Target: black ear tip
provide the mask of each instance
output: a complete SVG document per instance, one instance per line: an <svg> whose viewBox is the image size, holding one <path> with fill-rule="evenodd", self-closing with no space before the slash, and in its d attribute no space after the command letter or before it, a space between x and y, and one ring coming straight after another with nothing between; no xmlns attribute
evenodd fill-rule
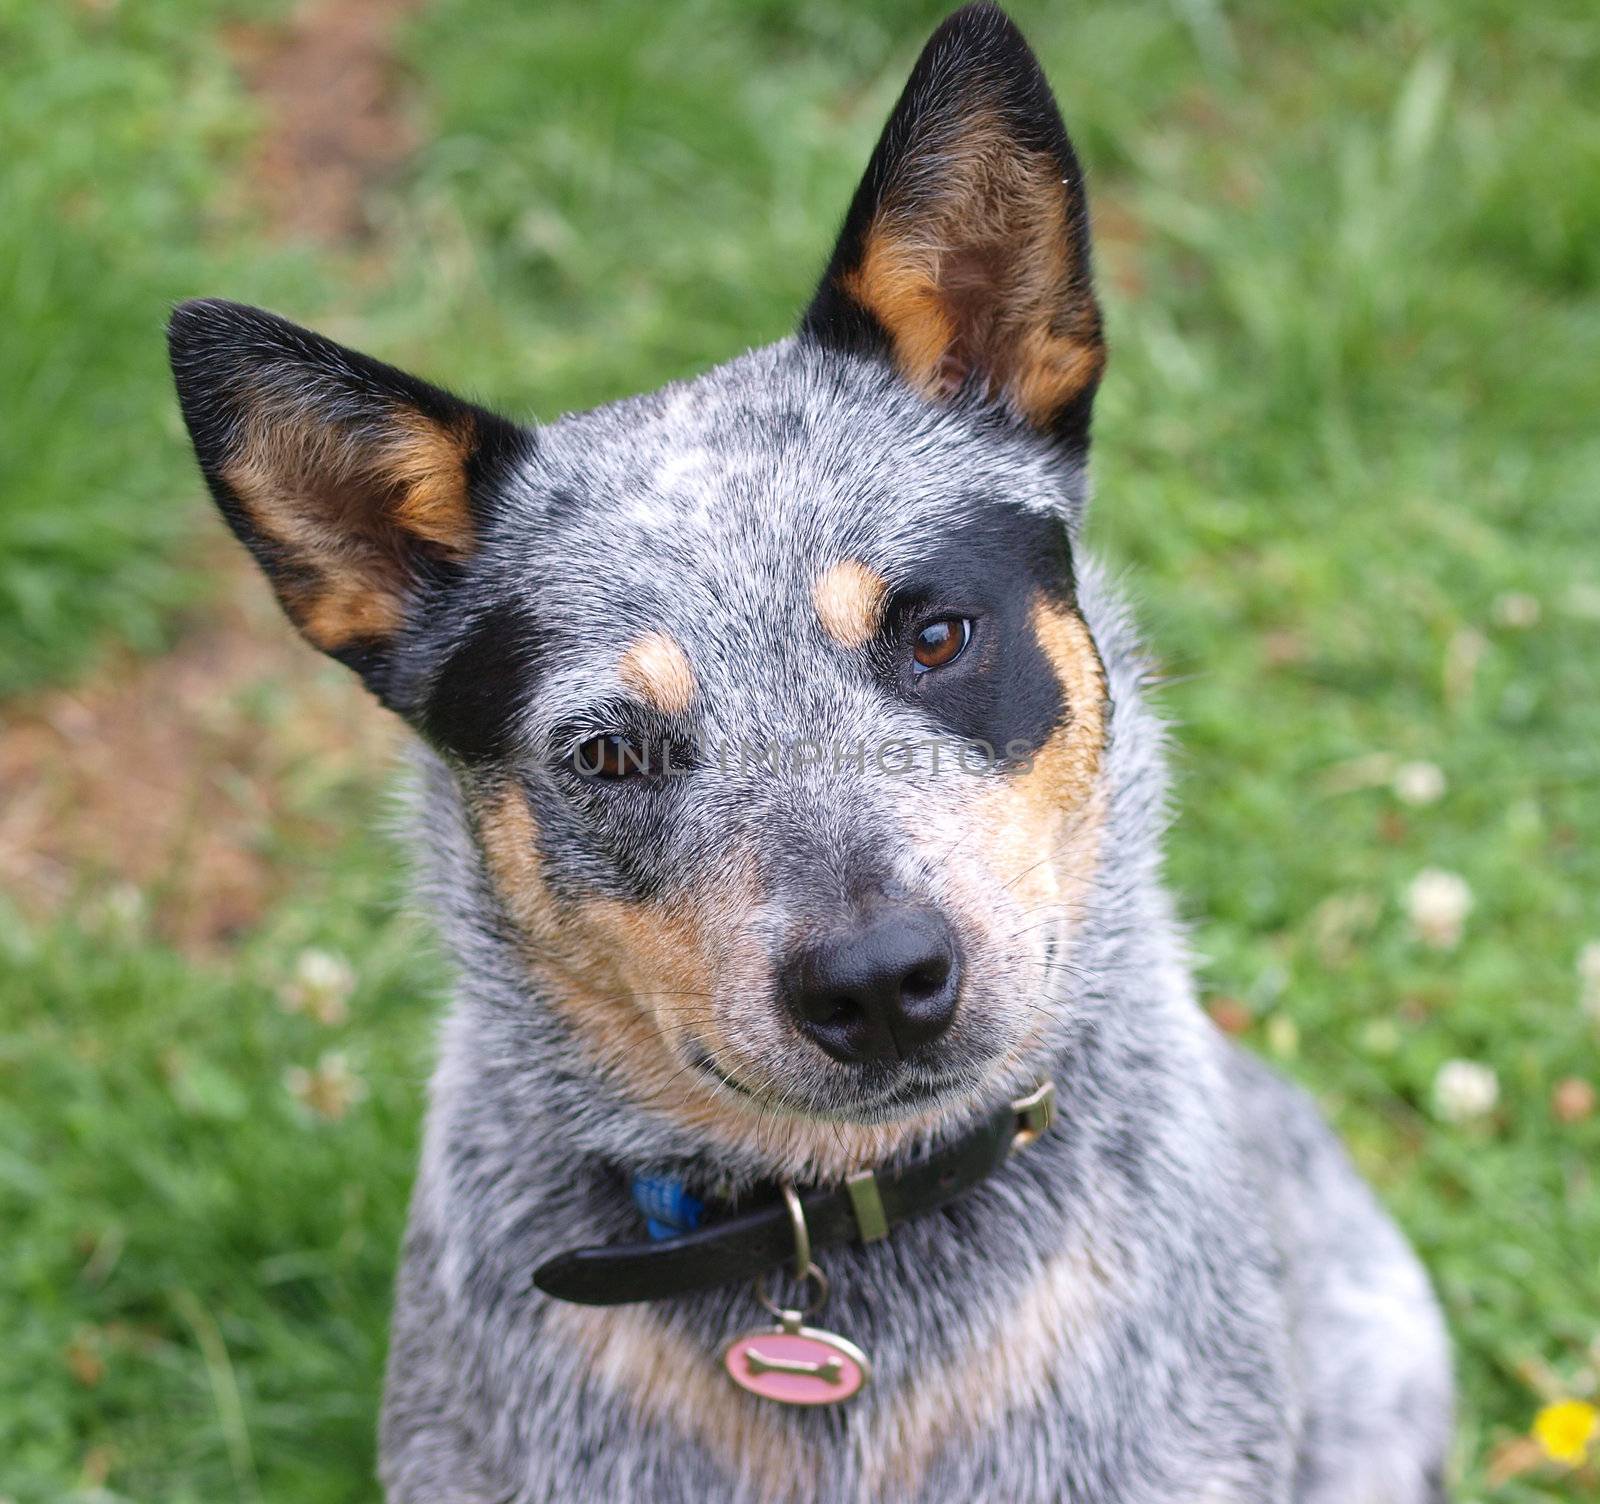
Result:
<svg viewBox="0 0 1600 1504"><path fill-rule="evenodd" d="M1005 10L994 0L975 0L975 2L964 6L952 13L945 24L959 23L969 25L997 24L1014 30L1014 24Z"/></svg>
<svg viewBox="0 0 1600 1504"><path fill-rule="evenodd" d="M212 321L211 312L213 305L210 300L192 299L181 302L172 309L167 322L166 332L169 351L175 362L189 353L204 336Z"/></svg>
<svg viewBox="0 0 1600 1504"><path fill-rule="evenodd" d="M259 310L220 299L191 299L179 303L170 314L167 326L168 347L175 363L237 341L258 329L266 316Z"/></svg>
<svg viewBox="0 0 1600 1504"><path fill-rule="evenodd" d="M168 334L175 339L187 338L228 321L230 316L243 311L241 306L221 299L207 298L196 298L182 301L173 308L168 321Z"/></svg>
<svg viewBox="0 0 1600 1504"><path fill-rule="evenodd" d="M1023 98L1048 89L1039 60L1022 32L1000 6L987 0L955 11L935 31L924 48L908 88L929 91L936 97L964 97L973 89L1004 98Z"/></svg>
<svg viewBox="0 0 1600 1504"><path fill-rule="evenodd" d="M299 326L265 309L218 298L188 299L176 305L167 321L169 345L175 355L183 351L202 353L209 349L235 348L246 344L256 349L274 350L285 347L298 351L307 342L317 338Z"/></svg>
<svg viewBox="0 0 1600 1504"><path fill-rule="evenodd" d="M935 39L955 42L979 51L1000 45L1012 48L1023 43L1022 34L1007 12L992 0L979 0L952 13L935 32Z"/></svg>

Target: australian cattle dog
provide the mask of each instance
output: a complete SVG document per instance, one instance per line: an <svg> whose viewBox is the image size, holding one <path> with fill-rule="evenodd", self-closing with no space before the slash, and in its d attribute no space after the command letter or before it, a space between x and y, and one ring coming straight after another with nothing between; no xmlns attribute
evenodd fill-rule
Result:
<svg viewBox="0 0 1600 1504"><path fill-rule="evenodd" d="M978 4L953 15L929 41L875 149L816 292L792 336L666 389L538 426L510 421L264 312L209 300L179 307L169 333L181 407L214 499L304 638L352 669L416 734L412 804L422 886L456 970L397 1287L379 1472L394 1504L1055 1504L1438 1504L1452 1411L1447 1347L1429 1281L1306 1097L1221 1036L1198 1006L1183 937L1162 879L1163 737L1129 615L1082 541L1092 403L1106 363L1083 175L1038 62L1000 9Z"/></svg>

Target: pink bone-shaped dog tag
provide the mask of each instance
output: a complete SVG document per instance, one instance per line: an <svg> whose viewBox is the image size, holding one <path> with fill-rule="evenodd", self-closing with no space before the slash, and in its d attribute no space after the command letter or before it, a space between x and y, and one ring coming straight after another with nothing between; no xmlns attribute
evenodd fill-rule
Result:
<svg viewBox="0 0 1600 1504"><path fill-rule="evenodd" d="M862 1352L846 1340L829 1332L788 1323L736 1337L723 1352L723 1365L737 1386L759 1397L785 1404L807 1406L832 1404L847 1400L860 1391L870 1377L870 1364Z"/></svg>

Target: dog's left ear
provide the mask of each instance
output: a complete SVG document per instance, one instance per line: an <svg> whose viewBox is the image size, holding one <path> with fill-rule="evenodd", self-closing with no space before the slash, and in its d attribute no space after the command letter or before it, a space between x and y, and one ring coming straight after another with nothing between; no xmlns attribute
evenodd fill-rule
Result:
<svg viewBox="0 0 1600 1504"><path fill-rule="evenodd" d="M380 700L391 704L407 633L419 625L433 600L457 579L487 521L497 477L533 447L532 434L418 379L259 309L208 299L182 304L168 326L171 360L181 406L203 473L226 520L263 569L287 615L312 644L356 670Z"/></svg>
<svg viewBox="0 0 1600 1504"><path fill-rule="evenodd" d="M966 389L1003 401L1018 418L1079 452L1086 446L1090 408L1105 359L1100 314L1091 286L1088 215L1079 166L1040 65L1017 29L997 6L980 3L957 12L938 29L920 57L856 192L823 282L803 320L802 335L832 348L886 353L909 382L934 401Z"/></svg>

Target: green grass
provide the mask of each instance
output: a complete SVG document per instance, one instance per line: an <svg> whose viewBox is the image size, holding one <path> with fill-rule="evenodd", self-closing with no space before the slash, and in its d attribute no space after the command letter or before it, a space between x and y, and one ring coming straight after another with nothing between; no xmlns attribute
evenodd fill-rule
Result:
<svg viewBox="0 0 1600 1504"><path fill-rule="evenodd" d="M1394 6L1105 2L1015 8L1043 54L1092 175L1114 354L1099 422L1097 540L1128 572L1166 671L1181 800L1172 863L1211 989L1249 1007L1252 1039L1315 1089L1430 1262L1450 1310L1463 1379L1462 1499L1576 1500L1594 1485L1551 1471L1488 1487L1489 1448L1527 1426L1544 1384L1577 1391L1600 1365L1600 1118L1558 1123L1548 1101L1560 1077L1600 1078L1596 1031L1579 1009L1578 951L1600 935L1600 361L1600 28L1588 5L1413 0ZM381 209L385 265L358 288L348 258L263 246L227 193L253 122L216 41L217 9L173 2L98 10L0 3L0 52L26 61L0 99L0 136L25 143L0 172L0 281L8 318L0 393L9 424L0 497L0 691L76 672L111 636L154 647L198 582L186 535L207 529L167 401L158 336L165 300L201 290L259 299L513 409L549 415L690 372L791 326L880 122L940 5L711 2L534 7L512 0L458 0L413 22L406 51L429 108L429 141ZM337 841L278 843L296 892L232 955L193 963L93 896L50 925L0 914L0 1329L0 1498L167 1501L367 1499L388 1287L411 1167L439 972L415 926L394 916L393 854L378 836L375 788L339 776L310 795ZM275 993L308 944L349 955L361 976L349 1023L329 1029L279 1008ZM1460 873L1476 898L1459 947L1437 952L1409 934L1405 889L1428 866ZM1443 1124L1429 1103L1438 1065L1463 1056L1497 1069L1502 1101L1485 1122ZM341 1048L369 1091L337 1124L301 1112L283 1078ZM1448 789L1433 805L1401 803L1373 756L1436 763ZM1508 626L1497 600L1533 596L1538 622Z"/></svg>
<svg viewBox="0 0 1600 1504"><path fill-rule="evenodd" d="M184 563L180 545L202 520L193 503L193 474L179 444L160 334L169 304L210 277L286 296L305 295L296 255L253 249L229 185L254 121L215 37L215 8L162 0L134 5L35 5L26 0L0 0L0 56L6 59L0 118L6 161L0 172L0 306L6 310L0 396L7 432L0 469L0 695L83 669L106 633L148 650L164 642L172 609L195 598L198 578Z"/></svg>

